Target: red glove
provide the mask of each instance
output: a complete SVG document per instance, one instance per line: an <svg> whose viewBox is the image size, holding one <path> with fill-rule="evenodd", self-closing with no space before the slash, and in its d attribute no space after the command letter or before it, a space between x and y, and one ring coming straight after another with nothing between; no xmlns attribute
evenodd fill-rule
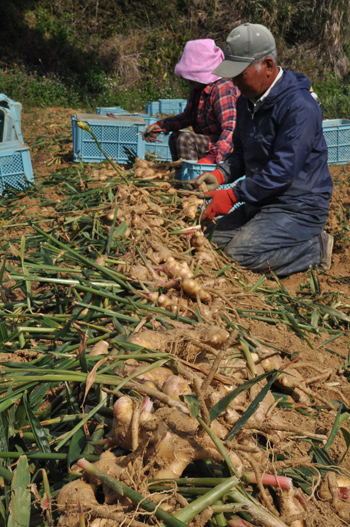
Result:
<svg viewBox="0 0 350 527"><path fill-rule="evenodd" d="M213 162L208 159L205 157L202 158L197 161L197 164L214 164L214 160Z"/></svg>
<svg viewBox="0 0 350 527"><path fill-rule="evenodd" d="M204 157L202 158L197 161L198 164L215 164L216 162L216 157L214 153L209 153Z"/></svg>
<svg viewBox="0 0 350 527"><path fill-rule="evenodd" d="M235 203L237 203L237 199L234 193L232 188L203 193L205 194L202 195L212 197L211 201L204 212L202 219L211 221L214 218L218 216L225 215L229 213Z"/></svg>
<svg viewBox="0 0 350 527"><path fill-rule="evenodd" d="M186 187L189 190L193 190L200 186L203 183L205 183L208 190L212 191L218 188L222 184L224 183L225 179L223 175L219 169L214 169L214 171L209 172L205 172L198 176L194 179L189 181Z"/></svg>
<svg viewBox="0 0 350 527"><path fill-rule="evenodd" d="M224 176L220 170L216 168L213 172L212 170L212 174L215 175L216 178L219 184L220 185L224 184L225 180Z"/></svg>

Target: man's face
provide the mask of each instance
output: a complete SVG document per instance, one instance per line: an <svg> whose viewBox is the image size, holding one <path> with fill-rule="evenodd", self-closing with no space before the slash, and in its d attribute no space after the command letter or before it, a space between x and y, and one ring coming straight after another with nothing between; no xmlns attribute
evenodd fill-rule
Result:
<svg viewBox="0 0 350 527"><path fill-rule="evenodd" d="M267 73L267 65L263 60L260 70L256 69L256 65L252 64L247 67L242 73L237 76L232 78L233 83L235 84L241 93L244 97L250 99L258 98L269 88L269 83Z"/></svg>

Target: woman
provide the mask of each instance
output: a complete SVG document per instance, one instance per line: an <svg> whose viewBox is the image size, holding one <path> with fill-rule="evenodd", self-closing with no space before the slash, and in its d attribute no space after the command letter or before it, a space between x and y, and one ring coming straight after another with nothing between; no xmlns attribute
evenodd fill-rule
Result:
<svg viewBox="0 0 350 527"><path fill-rule="evenodd" d="M224 54L212 39L201 39L187 42L180 60L175 68L175 73L188 80L190 87L190 95L185 109L181 114L160 120L147 128L144 135L145 140L153 140L160 133L152 131L161 129L165 134L172 133L169 139L169 146L173 161L178 159L195 160L199 163L210 164L219 163L223 157L232 151L232 136L236 120L236 102L239 92L230 79L223 79L211 73L224 59ZM191 126L194 133L185 132L180 130Z"/></svg>

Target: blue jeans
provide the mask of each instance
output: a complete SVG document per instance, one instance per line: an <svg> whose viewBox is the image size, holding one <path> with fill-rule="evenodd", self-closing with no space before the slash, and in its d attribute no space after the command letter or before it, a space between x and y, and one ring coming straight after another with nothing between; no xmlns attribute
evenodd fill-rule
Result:
<svg viewBox="0 0 350 527"><path fill-rule="evenodd" d="M211 224L206 233L207 237L214 229L212 241L220 247L224 247L224 251L241 266L254 271L267 274L272 270L276 275L281 277L307 270L310 266L315 267L320 263L321 250L319 237L327 220L328 212L323 209L316 209L298 201L287 205L271 205L259 208L248 205L243 205L217 220L216 225Z"/></svg>

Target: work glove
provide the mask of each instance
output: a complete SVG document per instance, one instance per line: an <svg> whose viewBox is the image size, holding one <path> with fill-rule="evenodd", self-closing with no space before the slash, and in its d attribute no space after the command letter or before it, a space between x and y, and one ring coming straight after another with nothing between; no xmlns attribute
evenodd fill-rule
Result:
<svg viewBox="0 0 350 527"><path fill-rule="evenodd" d="M219 169L215 169L214 171L210 172L205 172L196 178L188 182L186 188L189 190L197 190L201 183L205 182L206 186L209 191L213 191L218 188L222 184L223 184L225 180L223 175Z"/></svg>
<svg viewBox="0 0 350 527"><path fill-rule="evenodd" d="M224 215L228 214L234 205L238 201L234 193L232 188L227 189L223 189L210 192L205 192L198 197L206 199L211 199L210 203L204 211L202 219L206 221L211 221L215 217Z"/></svg>
<svg viewBox="0 0 350 527"><path fill-rule="evenodd" d="M162 128L160 122L157 122L147 127L145 131L142 133L142 137L145 141L150 142L155 140L159 134L160 133L162 132Z"/></svg>
<svg viewBox="0 0 350 527"><path fill-rule="evenodd" d="M207 155L197 161L197 164L216 164L216 157L214 153L210 153L210 151Z"/></svg>

